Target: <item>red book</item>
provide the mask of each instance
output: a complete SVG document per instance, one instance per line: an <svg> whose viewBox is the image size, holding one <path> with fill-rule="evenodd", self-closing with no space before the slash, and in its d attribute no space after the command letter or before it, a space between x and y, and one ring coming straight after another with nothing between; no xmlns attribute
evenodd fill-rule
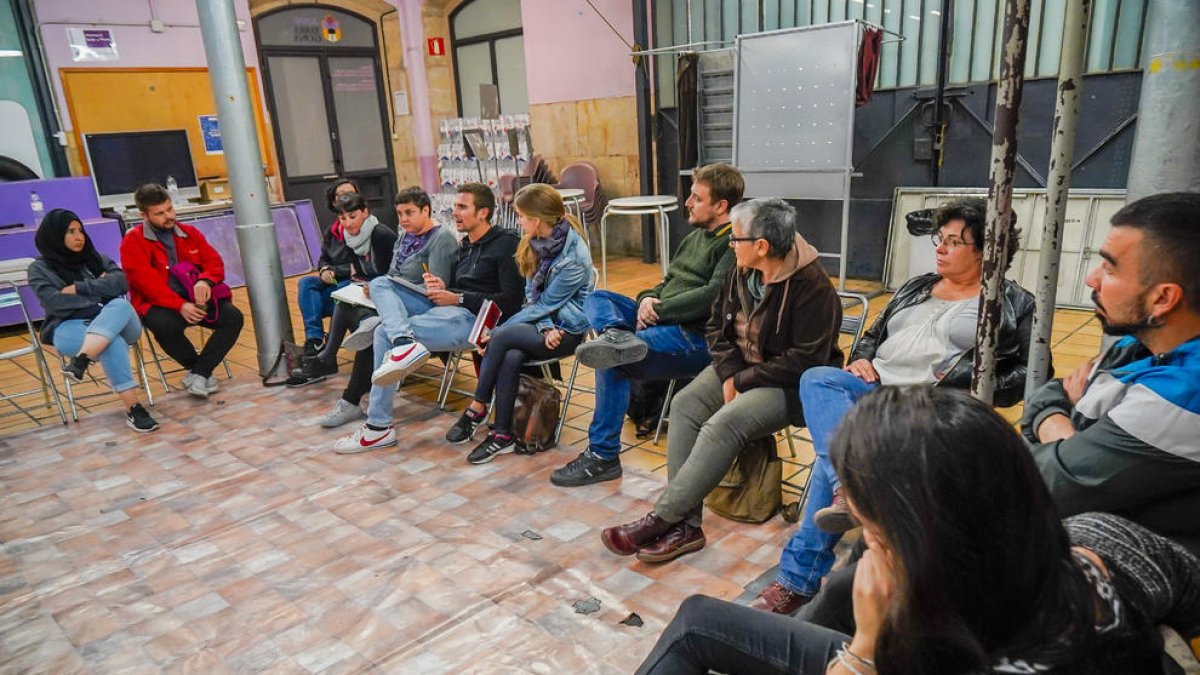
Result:
<svg viewBox="0 0 1200 675"><path fill-rule="evenodd" d="M482 346L480 342L480 338L489 334L499 322L502 312L498 305L490 300L484 300L468 338L469 342L478 348Z"/></svg>

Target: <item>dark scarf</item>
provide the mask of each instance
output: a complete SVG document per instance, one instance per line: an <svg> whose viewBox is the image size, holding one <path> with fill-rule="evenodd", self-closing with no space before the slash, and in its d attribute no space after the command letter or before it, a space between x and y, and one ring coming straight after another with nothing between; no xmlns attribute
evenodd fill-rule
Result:
<svg viewBox="0 0 1200 675"><path fill-rule="evenodd" d="M549 238L531 237L530 245L539 261L538 267L533 277L532 300L536 302L545 288L551 265L564 248L571 227L566 218L561 218L553 228Z"/></svg>
<svg viewBox="0 0 1200 675"><path fill-rule="evenodd" d="M35 237L35 245L41 256L56 274L69 284L86 279L84 269L89 270L94 277L99 277L105 270L104 262L89 236L84 232L85 244L81 252L73 252L65 246L65 235L72 222L81 221L75 213L64 209L53 209L46 214L38 228Z"/></svg>
<svg viewBox="0 0 1200 675"><path fill-rule="evenodd" d="M398 266L404 263L407 259L423 250L432 238L440 225L436 225L420 236L405 232L402 238L397 252L395 258L395 265Z"/></svg>

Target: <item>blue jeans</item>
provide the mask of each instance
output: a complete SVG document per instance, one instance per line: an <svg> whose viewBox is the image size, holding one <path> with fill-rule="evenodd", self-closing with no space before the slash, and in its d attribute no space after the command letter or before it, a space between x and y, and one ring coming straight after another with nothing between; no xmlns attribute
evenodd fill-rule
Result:
<svg viewBox="0 0 1200 675"><path fill-rule="evenodd" d="M813 440L815 455L805 508L800 526L789 540L782 554L777 580L792 591L811 596L819 590L821 581L831 568L835 557L832 549L841 536L823 532L814 523L815 512L831 505L834 491L840 483L829 461L829 447L841 420L859 399L879 386L878 383L867 383L850 373L839 368L823 366L806 370L800 378L799 390L806 422Z"/></svg>
<svg viewBox="0 0 1200 675"><path fill-rule="evenodd" d="M370 297L376 306L376 310L381 320L382 332L386 333L388 339L387 348L390 349L392 341L401 338L415 339L411 317L427 312L435 306L427 297L395 282L386 276L380 276L370 281Z"/></svg>
<svg viewBox="0 0 1200 675"><path fill-rule="evenodd" d="M323 319L332 315L334 308L332 293L348 284L350 280L343 280L333 285L328 285L317 276L308 276L299 280L297 287L297 300L303 321L306 339L321 339L324 335Z"/></svg>
<svg viewBox="0 0 1200 675"><path fill-rule="evenodd" d="M457 306L433 306L419 314L407 316L405 320L411 328L411 336L432 352L452 352L472 349L473 345L467 341L475 320L475 315L465 308ZM385 386L371 385L366 423L376 426L390 426L393 422L395 386ZM391 350L392 340L385 329L377 329L374 334L374 368L378 368L386 354ZM375 298L375 290L372 286L372 297ZM377 307L382 308L376 298Z"/></svg>
<svg viewBox="0 0 1200 675"><path fill-rule="evenodd" d="M142 326L134 310L128 301L122 298L117 298L108 302L97 316L90 320L73 319L62 322L54 330L53 343L56 350L64 356L73 357L79 352L86 334L97 334L110 340L109 345L98 355L92 355L93 360L99 361L114 393L136 388L137 383L133 376L128 348L138 340L142 332Z"/></svg>
<svg viewBox="0 0 1200 675"><path fill-rule="evenodd" d="M629 403L631 380L661 380L693 377L711 362L704 336L676 325L651 327L635 332L649 347L649 352L642 361L596 372L596 406L589 429L589 446L593 454L604 459L617 459L620 449L620 432ZM596 290L586 299L584 307L590 326L598 332L611 328L633 330L636 324L637 303L630 298L604 290Z"/></svg>

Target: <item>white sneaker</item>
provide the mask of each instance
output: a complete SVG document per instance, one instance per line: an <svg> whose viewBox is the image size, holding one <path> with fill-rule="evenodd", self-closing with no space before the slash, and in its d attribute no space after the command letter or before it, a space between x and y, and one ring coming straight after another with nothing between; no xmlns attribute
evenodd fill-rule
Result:
<svg viewBox="0 0 1200 675"><path fill-rule="evenodd" d="M205 380L205 385L210 395L219 392L219 386L218 379L214 376L210 376Z"/></svg>
<svg viewBox="0 0 1200 675"><path fill-rule="evenodd" d="M354 454L368 451L383 447L393 446L397 444L397 440L394 427L390 425L385 431L377 431L370 429L364 424L352 434L335 442L333 448L335 453L342 454Z"/></svg>
<svg viewBox="0 0 1200 675"><path fill-rule="evenodd" d="M207 399L210 394L205 377L189 371L183 378L181 384L184 389L190 394L199 398Z"/></svg>
<svg viewBox="0 0 1200 675"><path fill-rule="evenodd" d="M319 423L322 428L335 428L356 420L363 416L360 406L349 403L345 399L339 398L334 407L320 419Z"/></svg>
<svg viewBox="0 0 1200 675"><path fill-rule="evenodd" d="M413 343L392 348L384 357L381 364L372 375L372 384L382 386L393 385L401 381L410 373L428 361L430 354L429 350L418 341Z"/></svg>
<svg viewBox="0 0 1200 675"><path fill-rule="evenodd" d="M377 316L371 316L360 321L358 328L348 335L342 344L342 348L348 351L357 352L372 347L374 340L374 334L376 329L381 323L381 319Z"/></svg>

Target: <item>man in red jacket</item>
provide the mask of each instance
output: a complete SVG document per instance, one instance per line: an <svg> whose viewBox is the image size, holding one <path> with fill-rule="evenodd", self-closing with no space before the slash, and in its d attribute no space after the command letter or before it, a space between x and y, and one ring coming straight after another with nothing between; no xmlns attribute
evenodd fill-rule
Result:
<svg viewBox="0 0 1200 675"><path fill-rule="evenodd" d="M170 194L159 184L146 184L135 191L135 201L145 223L126 232L120 247L121 261L128 280L130 301L146 327L169 355L187 369L182 385L192 395L205 399L217 390L217 382L212 373L236 342L243 325L243 314L228 300L219 300L213 309L212 288L224 281L224 266L221 257L196 228L177 222ZM191 289L185 289L170 275L169 268L180 263L192 263L199 271L199 279ZM215 309L215 321L206 321L204 325L212 331L199 354L184 331L213 315Z"/></svg>

